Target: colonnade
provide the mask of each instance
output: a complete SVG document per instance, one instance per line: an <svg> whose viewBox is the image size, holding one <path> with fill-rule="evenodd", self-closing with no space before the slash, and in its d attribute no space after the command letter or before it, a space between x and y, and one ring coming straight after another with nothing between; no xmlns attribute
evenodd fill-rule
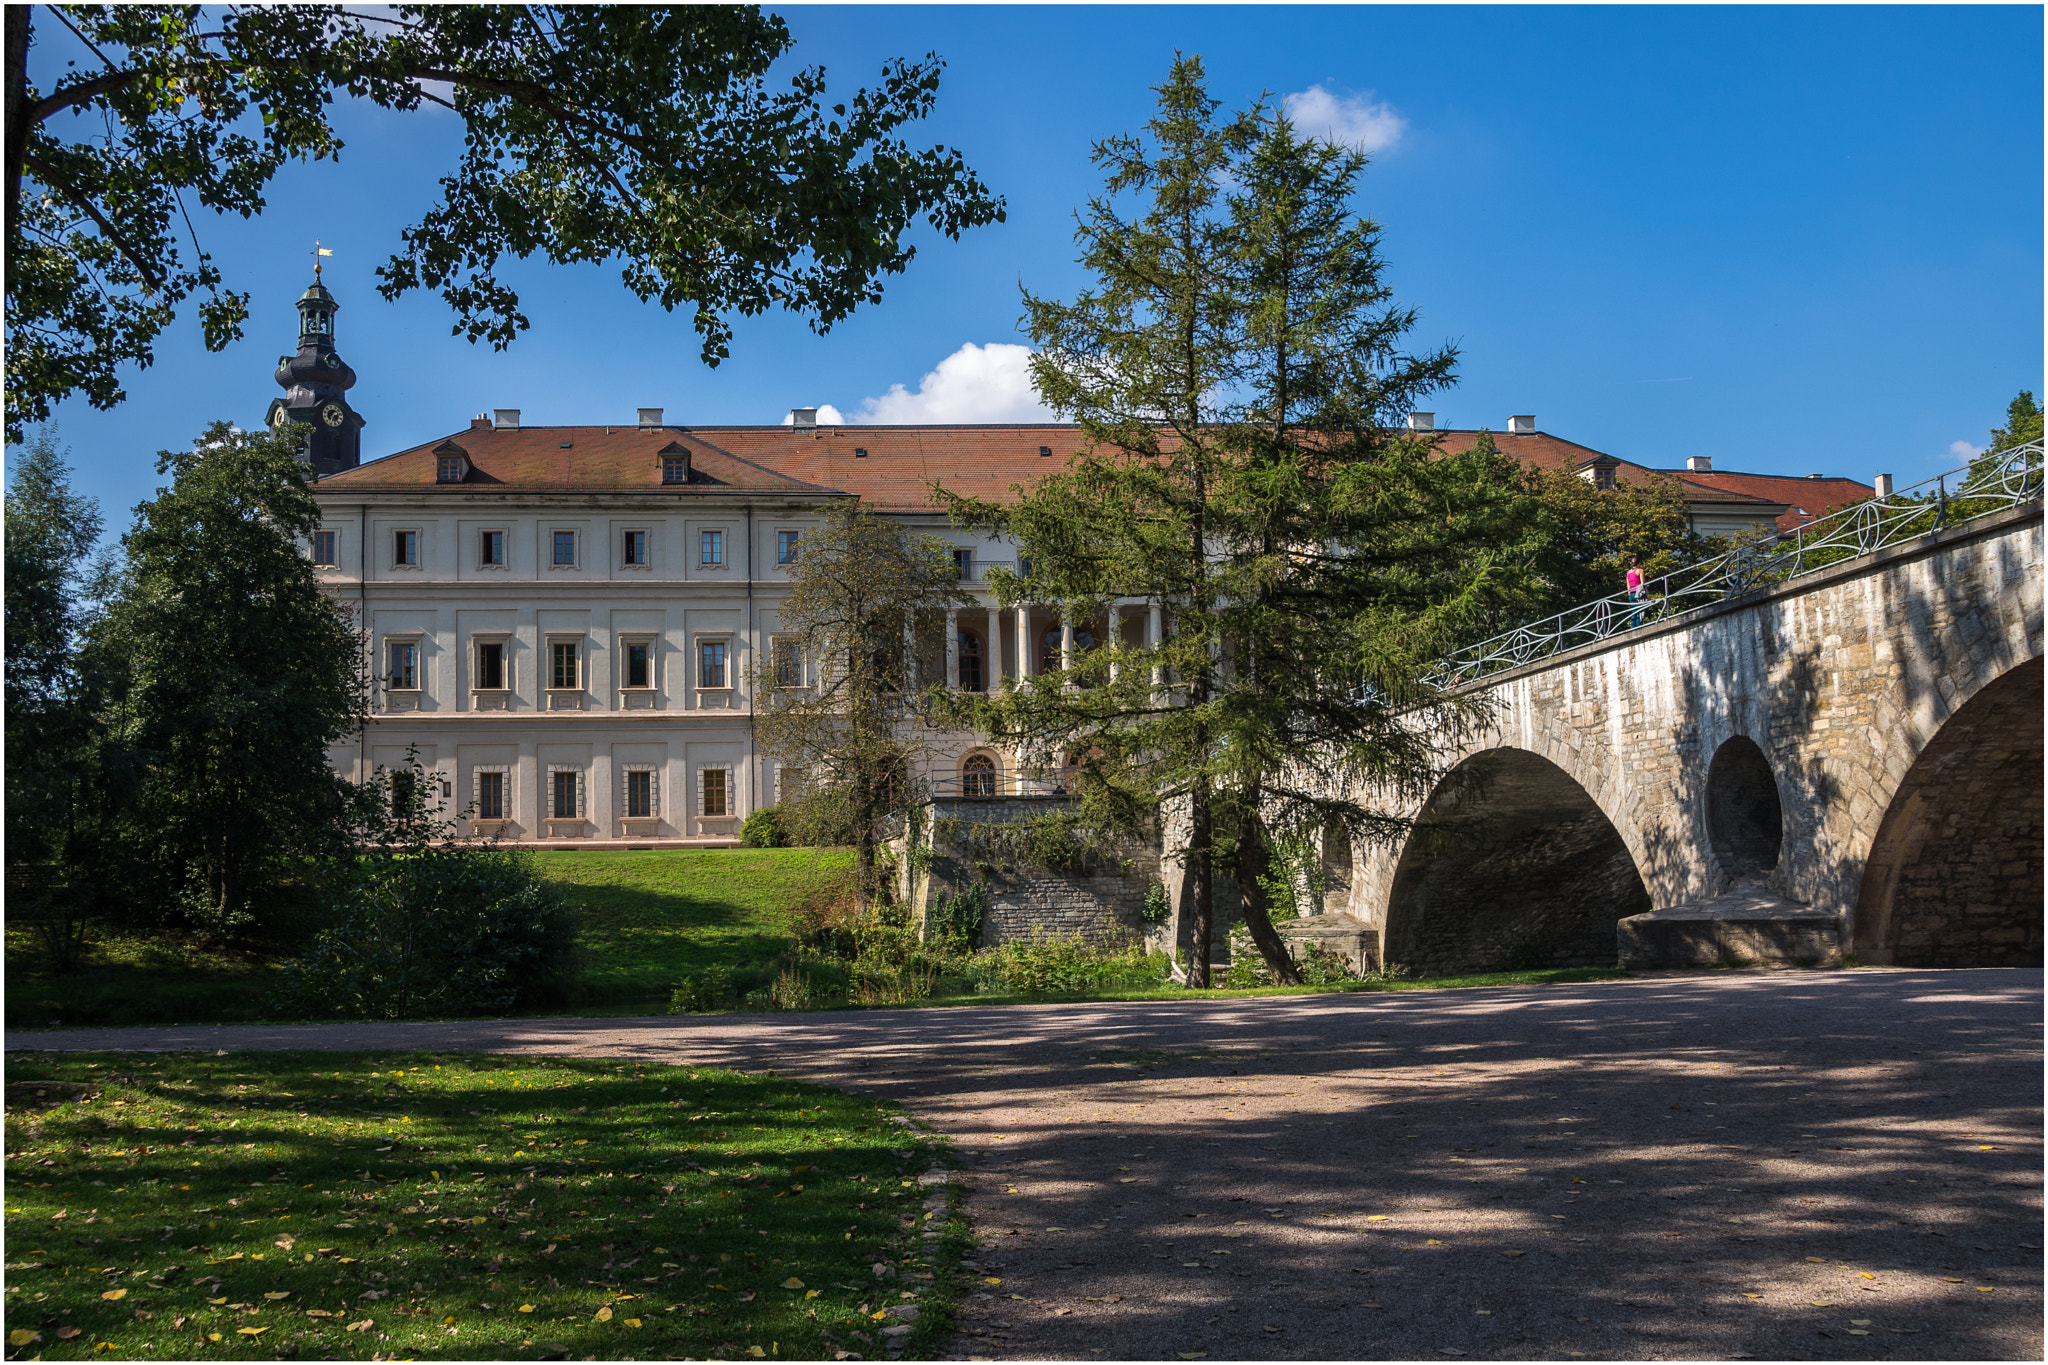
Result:
<svg viewBox="0 0 2048 1365"><path fill-rule="evenodd" d="M985 609L985 626L977 631L961 619L973 620L974 610L951 609L946 612L946 684L947 688L992 691L1045 672L1052 635L1057 630L1057 668L1072 669L1078 652L1093 647L1095 620L1077 621L1071 609L1034 603L1004 609L991 602ZM1123 601L1110 605L1102 622L1104 644L1119 645L1133 626L1141 632L1134 643L1146 648L1160 641L1164 616L1158 603ZM981 662L979 684L962 678L963 631L967 631ZM1003 647L1006 636L1010 643L1008 661ZM1116 679L1116 665L1112 662L1110 679Z"/></svg>

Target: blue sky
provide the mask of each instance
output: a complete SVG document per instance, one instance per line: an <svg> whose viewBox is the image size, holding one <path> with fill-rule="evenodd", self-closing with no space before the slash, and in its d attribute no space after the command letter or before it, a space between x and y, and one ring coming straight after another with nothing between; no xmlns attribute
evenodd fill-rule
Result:
<svg viewBox="0 0 2048 1365"><path fill-rule="evenodd" d="M164 338L155 368L129 376L130 402L108 414L73 401L59 415L82 490L100 498L115 527L155 485L153 452L188 443L210 418L260 422L317 236L337 251L326 278L341 300L339 347L358 373L366 458L447 434L489 407L520 407L529 423L630 421L642 405L685 423L775 422L794 404L831 404L850 420L1030 420L1015 351L1020 287L1067 295L1085 282L1073 260L1072 209L1096 188L1090 141L1140 126L1175 48L1202 55L1225 103L1296 95L1298 113L1375 148L1357 207L1380 222L1396 296L1421 310L1418 344L1458 343L1462 383L1437 401L1440 425L1503 427L1510 413L1535 413L1541 429L1653 466L1711 454L1718 468L1916 479L1961 462L2023 386L2041 392L2043 360L2043 14L2039 7L1306 7L811 7L787 8L799 62L823 64L835 89L872 83L885 57L937 51L949 64L939 109L922 138L955 145L1009 204L1009 221L950 243L927 233L917 261L874 305L822 338L787 316L741 321L731 361L705 369L687 319L635 301L610 268L514 267L533 328L503 354L455 339L439 299L378 300L370 273L430 202L460 143L455 118L342 107L342 161L287 169L262 220L201 225L232 284L256 292L248 340L210 356L187 325Z"/></svg>

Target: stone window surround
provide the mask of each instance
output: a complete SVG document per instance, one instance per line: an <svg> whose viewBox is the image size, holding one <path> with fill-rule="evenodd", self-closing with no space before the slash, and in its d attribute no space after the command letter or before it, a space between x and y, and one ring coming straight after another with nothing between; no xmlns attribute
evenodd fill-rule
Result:
<svg viewBox="0 0 2048 1365"><path fill-rule="evenodd" d="M395 572L422 573L425 556L425 539L423 525L388 525L384 529L388 554L388 568ZM400 562L398 558L398 537L401 533L413 536L412 546L415 558L411 563Z"/></svg>
<svg viewBox="0 0 2048 1365"><path fill-rule="evenodd" d="M425 631L414 629L383 632L379 642L379 661L381 665L377 680L387 696L395 694L402 699L410 699L416 702L423 695L426 666ZM388 684L391 673L391 645L411 645L414 650L414 686L407 688L394 688Z"/></svg>
<svg viewBox="0 0 2048 1365"><path fill-rule="evenodd" d="M580 765L549 763L547 767L547 784L542 796L545 807L544 820L554 822L585 822L588 818L588 802L587 779L584 768ZM568 816L557 815L554 810L556 775L564 771L575 775L575 791L576 813Z"/></svg>
<svg viewBox="0 0 2048 1365"><path fill-rule="evenodd" d="M622 819L631 821L658 820L662 811L660 764L651 762L634 762L619 765L618 809ZM630 775L637 773L649 773L649 809L647 815L639 816L627 814L630 810L628 795L630 784Z"/></svg>
<svg viewBox="0 0 2048 1365"><path fill-rule="evenodd" d="M621 632L616 639L618 662L619 690L637 693L652 693L659 689L661 665L660 635L652 631ZM634 645L646 645L648 650L648 679L646 683L637 685L628 682L629 649Z"/></svg>
<svg viewBox="0 0 2048 1365"><path fill-rule="evenodd" d="M512 812L515 808L514 785L514 765L502 763L471 765L471 794L469 806L472 824L507 825L512 823ZM480 814L482 778L485 773L495 773L503 776L502 793L504 814L496 817L487 817Z"/></svg>
<svg viewBox="0 0 2048 1365"><path fill-rule="evenodd" d="M475 528L476 569L482 572L508 572L510 567L510 548L512 541L511 527L507 526L481 526ZM484 537L488 534L497 534L500 538L499 543L502 559L496 563L485 562L483 555Z"/></svg>
<svg viewBox="0 0 2048 1365"><path fill-rule="evenodd" d="M541 680L543 692L567 695L585 693L589 662L587 649L588 633L573 631L549 631L544 636L542 666L544 671ZM571 645L575 649L576 680L573 686L557 686L555 680L555 659L556 647L563 644Z"/></svg>
<svg viewBox="0 0 2048 1365"><path fill-rule="evenodd" d="M701 820L731 820L737 818L737 805L734 781L735 768L732 764L708 763L697 766L694 788L694 814ZM712 771L723 773L723 791L725 810L720 814L707 814L705 810L707 790L706 774Z"/></svg>
<svg viewBox="0 0 2048 1365"><path fill-rule="evenodd" d="M470 690L472 694L485 693L490 695L507 694L515 689L512 646L515 639L515 633L508 629L473 631L470 637ZM501 683L497 688L486 688L479 685L480 670L480 646L495 644L500 646Z"/></svg>
<svg viewBox="0 0 2048 1365"><path fill-rule="evenodd" d="M722 573L731 571L733 534L731 527L722 525L712 526L699 524L692 527L696 536L696 551L693 566L700 571L707 570ZM705 561L706 534L715 534L719 537L718 546L718 558L714 561Z"/></svg>
<svg viewBox="0 0 2048 1365"><path fill-rule="evenodd" d="M582 569L586 554L587 528L582 522L572 524L543 523L541 548L544 567L549 572L576 572ZM573 555L571 564L557 563L555 555L557 533L567 533L573 536Z"/></svg>
<svg viewBox="0 0 2048 1365"><path fill-rule="evenodd" d="M727 695L735 693L734 677L738 666L738 652L734 644L736 632L732 630L710 630L698 632L692 637L691 672L691 684L696 691ZM707 643L717 643L725 645L724 668L725 683L717 686L707 686L702 683L702 646Z"/></svg>

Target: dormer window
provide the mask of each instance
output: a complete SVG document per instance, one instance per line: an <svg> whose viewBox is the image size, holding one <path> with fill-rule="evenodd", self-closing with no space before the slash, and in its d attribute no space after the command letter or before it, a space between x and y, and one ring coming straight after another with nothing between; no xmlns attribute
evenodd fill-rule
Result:
<svg viewBox="0 0 2048 1365"><path fill-rule="evenodd" d="M663 485L680 485L689 483L691 470L689 450L677 442L671 442L660 451Z"/></svg>
<svg viewBox="0 0 2048 1365"><path fill-rule="evenodd" d="M436 482L441 484L460 483L464 478L466 461L461 456L438 456L436 463Z"/></svg>

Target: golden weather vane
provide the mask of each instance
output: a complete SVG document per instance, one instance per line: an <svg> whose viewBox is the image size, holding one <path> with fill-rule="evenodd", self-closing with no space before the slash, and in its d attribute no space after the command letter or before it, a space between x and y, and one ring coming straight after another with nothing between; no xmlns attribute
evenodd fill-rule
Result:
<svg viewBox="0 0 2048 1365"><path fill-rule="evenodd" d="M319 277L321 272L321 258L332 257L334 251L321 246L317 238L316 243L312 253L315 257L315 265L316 281Z"/></svg>

